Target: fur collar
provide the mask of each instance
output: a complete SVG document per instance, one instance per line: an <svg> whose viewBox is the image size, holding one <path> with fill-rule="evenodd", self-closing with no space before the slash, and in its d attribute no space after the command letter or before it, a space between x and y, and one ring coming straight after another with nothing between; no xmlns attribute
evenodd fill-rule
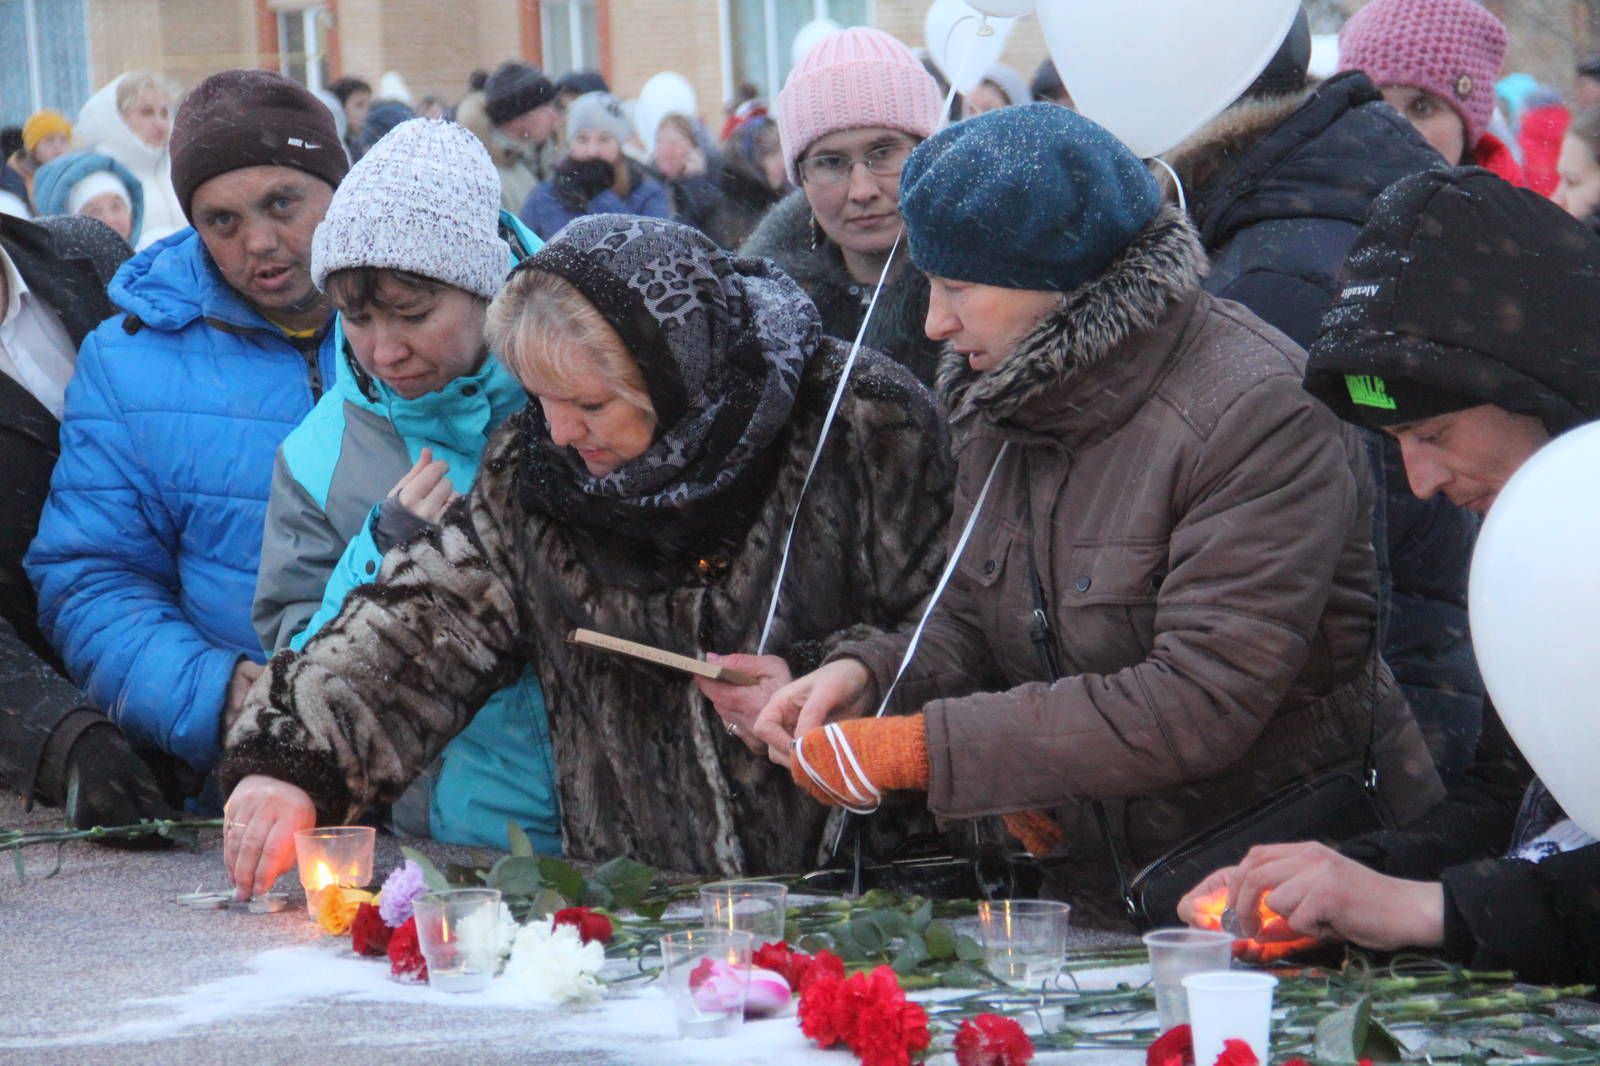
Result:
<svg viewBox="0 0 1600 1066"><path fill-rule="evenodd" d="M1064 296L1060 308L1047 316L996 369L982 374L972 371L964 358L947 347L939 370L938 393L953 423L976 414L994 422L1007 418L1037 397L1069 386L1094 369L1130 338L1153 329L1173 302L1197 288L1207 262L1193 224L1173 206L1165 205L1099 277Z"/></svg>
<svg viewBox="0 0 1600 1066"><path fill-rule="evenodd" d="M1264 136L1291 116L1307 102L1316 90L1312 87L1301 91L1236 103L1189 138L1165 157L1191 194L1205 189L1220 175L1232 171L1237 164ZM1170 189L1170 177L1163 171L1158 177Z"/></svg>

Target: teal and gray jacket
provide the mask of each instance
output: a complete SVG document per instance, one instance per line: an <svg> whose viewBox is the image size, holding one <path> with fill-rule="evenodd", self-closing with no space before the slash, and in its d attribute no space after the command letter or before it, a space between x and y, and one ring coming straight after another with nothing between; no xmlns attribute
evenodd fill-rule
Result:
<svg viewBox="0 0 1600 1066"><path fill-rule="evenodd" d="M379 519L385 497L426 448L448 463L452 488L464 495L470 488L489 434L528 401L522 386L492 353L476 373L457 378L441 390L407 401L358 368L339 331L336 385L281 445L276 460L253 611L254 626L268 652L299 647L336 615L348 591L376 577L387 538ZM510 820L527 830L540 854L561 853L559 804L543 694L537 678L529 668L514 683L494 694L467 728L446 746L440 758L394 806L396 829L454 843L505 848ZM503 234L530 253L542 243L502 211Z"/></svg>

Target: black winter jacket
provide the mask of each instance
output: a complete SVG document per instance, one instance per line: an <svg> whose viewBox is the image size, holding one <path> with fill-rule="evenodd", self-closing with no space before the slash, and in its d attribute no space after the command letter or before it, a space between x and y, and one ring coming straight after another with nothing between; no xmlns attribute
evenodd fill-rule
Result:
<svg viewBox="0 0 1600 1066"><path fill-rule="evenodd" d="M1360 72L1348 72L1324 82L1315 91L1237 104L1174 153L1173 161L1212 264L1204 289L1242 304L1307 348L1315 339L1321 319L1335 298L1341 264L1380 193L1399 178L1445 164ZM1478 520L1441 497L1422 502L1411 493L1395 442L1370 431L1366 436L1378 493L1374 514L1374 538L1383 590L1384 654L1405 691L1447 784L1471 761L1482 712L1483 692L1467 630L1466 581Z"/></svg>
<svg viewBox="0 0 1600 1066"><path fill-rule="evenodd" d="M0 373L0 499L6 502L0 509L0 779L31 799L35 775L43 771L47 780L60 777L41 765L51 735L70 719L71 738L60 734L50 749L64 756L73 738L102 716L90 712L87 698L73 685L38 627L35 593L21 562L37 528L59 450L57 419L16 381ZM112 230L95 220L73 216L55 217L35 223L0 214L0 242L33 293L55 310L74 345L113 311L105 286L131 250Z"/></svg>

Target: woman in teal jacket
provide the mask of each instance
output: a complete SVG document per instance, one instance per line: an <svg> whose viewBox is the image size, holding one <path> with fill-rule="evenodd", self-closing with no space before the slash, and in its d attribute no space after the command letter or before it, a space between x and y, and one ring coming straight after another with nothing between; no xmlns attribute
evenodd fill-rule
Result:
<svg viewBox="0 0 1600 1066"><path fill-rule="evenodd" d="M513 264L542 245L513 215L498 211L499 181L486 152L470 133L452 124L417 119L395 128L350 172L317 232L313 246L313 277L340 311L336 386L286 440L277 454L253 616L267 650L297 649L336 614L349 589L375 579L385 550L440 518L451 500L469 490L489 434L528 401L520 384L483 345L484 310ZM509 821L525 829L542 854L561 851L559 808L542 691L531 669L497 693L391 810L392 825L404 835L505 848Z"/></svg>

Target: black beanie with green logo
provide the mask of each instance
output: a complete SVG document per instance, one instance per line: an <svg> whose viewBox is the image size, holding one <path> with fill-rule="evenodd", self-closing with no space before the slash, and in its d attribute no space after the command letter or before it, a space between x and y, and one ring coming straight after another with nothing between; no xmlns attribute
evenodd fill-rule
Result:
<svg viewBox="0 0 1600 1066"><path fill-rule="evenodd" d="M1400 179L1375 202L1370 218L1350 249L1341 276L1341 288L1310 349L1304 386L1345 420L1382 428L1486 404L1538 418L1552 436L1600 417L1600 236L1549 201L1479 168L1464 167L1425 172Z"/></svg>

